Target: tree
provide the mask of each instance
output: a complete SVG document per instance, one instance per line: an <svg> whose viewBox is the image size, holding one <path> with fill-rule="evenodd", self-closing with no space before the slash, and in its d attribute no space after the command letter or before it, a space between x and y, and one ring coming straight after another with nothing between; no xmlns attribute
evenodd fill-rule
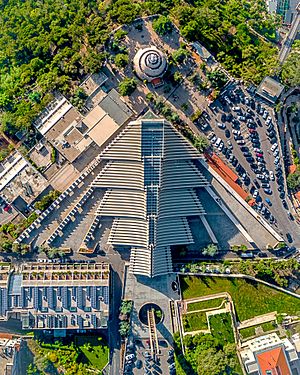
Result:
<svg viewBox="0 0 300 375"><path fill-rule="evenodd" d="M298 40L293 43L292 49L287 59L282 68L281 75L282 78L285 83L291 86L299 86L300 84L300 41Z"/></svg>
<svg viewBox="0 0 300 375"><path fill-rule="evenodd" d="M210 375L215 374L213 375L225 374L226 366L226 358L224 352L220 350L217 351L217 350L213 348L210 348L206 350L201 350L198 354L198 366L197 370L199 375Z"/></svg>
<svg viewBox="0 0 300 375"><path fill-rule="evenodd" d="M180 48L173 52L172 57L174 61L178 64L182 64L185 60L189 54L187 50L185 48L181 48L180 46Z"/></svg>
<svg viewBox="0 0 300 375"><path fill-rule="evenodd" d="M136 88L137 87L137 83L135 79L133 78L125 78L124 80L119 83L119 91L122 96L128 96L132 94Z"/></svg>
<svg viewBox="0 0 300 375"><path fill-rule="evenodd" d="M175 71L174 76L173 74L173 79L175 83L179 83L181 82L183 78L182 74L178 71Z"/></svg>
<svg viewBox="0 0 300 375"><path fill-rule="evenodd" d="M204 136L197 136L195 140L194 145L198 150L198 151L202 153L209 147L209 143L206 137Z"/></svg>
<svg viewBox="0 0 300 375"><path fill-rule="evenodd" d="M131 310L132 310L133 302L129 300L123 300L121 304L120 309L121 314L127 315L130 314Z"/></svg>
<svg viewBox="0 0 300 375"><path fill-rule="evenodd" d="M222 88L227 81L227 78L225 74L220 70L215 70L217 71L209 72L207 73L207 77L208 77L213 87L218 89Z"/></svg>
<svg viewBox="0 0 300 375"><path fill-rule="evenodd" d="M211 257L215 256L218 252L218 247L214 244L210 244L205 248L203 249L202 254L206 256L207 255Z"/></svg>
<svg viewBox="0 0 300 375"><path fill-rule="evenodd" d="M130 328L130 323L126 321L121 321L119 325L120 326L119 331L120 335L124 337L126 337L128 335Z"/></svg>
<svg viewBox="0 0 300 375"><path fill-rule="evenodd" d="M289 189L294 190L300 187L300 171L297 169L294 173L290 173L287 178L287 184Z"/></svg>
<svg viewBox="0 0 300 375"><path fill-rule="evenodd" d="M119 68L123 68L127 66L129 62L129 58L128 54L120 53L116 55L115 60L115 65Z"/></svg>
<svg viewBox="0 0 300 375"><path fill-rule="evenodd" d="M156 20L153 21L153 28L157 34L162 35L173 32L172 31L172 27L173 29L172 23L169 18L170 17L165 16L161 15L163 16L159 16Z"/></svg>

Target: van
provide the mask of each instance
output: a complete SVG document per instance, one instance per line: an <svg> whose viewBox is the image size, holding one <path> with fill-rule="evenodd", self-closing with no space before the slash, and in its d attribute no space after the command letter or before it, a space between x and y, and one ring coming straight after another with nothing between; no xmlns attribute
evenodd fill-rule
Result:
<svg viewBox="0 0 300 375"><path fill-rule="evenodd" d="M219 147L222 141L221 138L217 138L217 142L216 140L215 145L217 147Z"/></svg>

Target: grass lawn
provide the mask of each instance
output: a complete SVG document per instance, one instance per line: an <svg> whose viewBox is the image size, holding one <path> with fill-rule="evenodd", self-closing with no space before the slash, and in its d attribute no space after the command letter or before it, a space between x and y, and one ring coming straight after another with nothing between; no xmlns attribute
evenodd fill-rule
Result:
<svg viewBox="0 0 300 375"><path fill-rule="evenodd" d="M224 313L215 315L209 317L209 321L210 325L211 333L214 337L216 337L221 344L223 346L229 343L233 343L235 342L234 337L231 320L231 316L230 313Z"/></svg>
<svg viewBox="0 0 300 375"><path fill-rule="evenodd" d="M197 312L198 313L194 313L188 314L183 315L183 322L184 330L187 332L195 331L200 330L204 330L208 329L207 319L206 318L206 314Z"/></svg>
<svg viewBox="0 0 300 375"><path fill-rule="evenodd" d="M216 298L214 299L190 303L187 304L187 310L190 311L201 310L206 309L219 307L223 301L225 299L223 298Z"/></svg>
<svg viewBox="0 0 300 375"><path fill-rule="evenodd" d="M239 332L243 339L249 338L250 337L255 336L255 328L258 326L254 326L245 328L239 330Z"/></svg>
<svg viewBox="0 0 300 375"><path fill-rule="evenodd" d="M108 362L109 354L109 349L106 343L102 337L102 341L98 341L98 337L94 336L76 336L76 345L84 355L83 362L86 362L90 366L95 368L101 371ZM91 344L91 349L90 349L84 344Z"/></svg>
<svg viewBox="0 0 300 375"><path fill-rule="evenodd" d="M228 292L231 296L234 302L238 320L242 321L263 314L274 311L281 313L300 315L300 299L289 295L283 292L278 291L261 283L250 280L234 278L212 277L182 276L180 280L183 298L185 299L214 294L222 292Z"/></svg>
<svg viewBox="0 0 300 375"><path fill-rule="evenodd" d="M277 328L277 324L274 322L268 322L260 324L250 327L239 330L240 333L243 339L245 339L252 336L255 336L255 328L260 327L263 329L263 332L267 333L267 332L275 330Z"/></svg>

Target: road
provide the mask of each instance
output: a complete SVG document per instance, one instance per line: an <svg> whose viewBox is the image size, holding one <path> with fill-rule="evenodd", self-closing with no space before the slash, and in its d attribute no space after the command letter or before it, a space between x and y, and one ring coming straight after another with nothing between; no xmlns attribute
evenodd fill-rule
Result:
<svg viewBox="0 0 300 375"><path fill-rule="evenodd" d="M291 49L293 43L296 37L299 30L300 24L300 12L298 9L298 12L295 17L292 24L289 32L283 44L279 54L279 64L283 64L289 53Z"/></svg>
<svg viewBox="0 0 300 375"><path fill-rule="evenodd" d="M209 122L214 133L223 140L225 145L228 145L226 141L230 140L233 146L232 154L237 158L239 163L245 170L250 179L250 185L243 185L244 189L252 192L255 188L253 181L256 177L254 171L250 168L250 164L246 160L240 147L234 139L232 132L232 125L231 121L222 121L221 118L224 112L227 116L230 112L236 119L238 114L232 110L232 106L239 106L244 114L250 107L244 104L239 101L234 103L230 106L226 105L222 105L219 101L216 101L216 109L213 111L206 109L211 118ZM264 204L278 222L273 223L273 228L287 240L286 234L290 233L292 237L294 246L300 247L299 229L297 224L288 218L288 211L283 207L282 200L279 196L278 185L277 181L269 181L272 195L266 194L262 188L258 189L261 197ZM256 110L251 109L254 113L253 117L258 126L256 128L260 141L260 147L263 151L263 155L267 170L275 172L274 157L270 149L271 145L268 136L264 119L258 114ZM247 147L255 159L255 154L250 139L248 138L249 132L245 122L241 121L238 127L245 141L245 146ZM259 103L268 111L274 125L274 130L276 130L276 121L272 109L263 104L259 99L255 98L255 104ZM215 149L215 152L233 169L235 168L230 164L225 156L219 151ZM226 129L221 129L216 125L223 122L226 126ZM240 88L245 96L254 99L250 94ZM269 206L265 201L266 197L271 200L273 206ZM230 132L230 137L226 139L225 132L227 128ZM237 86L233 85L231 90L238 88ZM280 163L282 163L282 156L280 151Z"/></svg>

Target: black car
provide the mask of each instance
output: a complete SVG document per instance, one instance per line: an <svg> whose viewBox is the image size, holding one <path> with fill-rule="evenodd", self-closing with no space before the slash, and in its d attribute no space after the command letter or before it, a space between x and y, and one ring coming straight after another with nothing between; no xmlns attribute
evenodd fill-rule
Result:
<svg viewBox="0 0 300 375"><path fill-rule="evenodd" d="M264 258L268 257L267 253L261 252L259 252L258 255L258 257L263 258Z"/></svg>
<svg viewBox="0 0 300 375"><path fill-rule="evenodd" d="M259 182L255 179L254 178L253 182L257 188L260 188L260 186Z"/></svg>
<svg viewBox="0 0 300 375"><path fill-rule="evenodd" d="M222 152L223 155L225 155L228 149L227 147L223 147Z"/></svg>
<svg viewBox="0 0 300 375"><path fill-rule="evenodd" d="M230 134L231 136L229 129L226 129L225 132L225 136L228 138L230 138Z"/></svg>
<svg viewBox="0 0 300 375"><path fill-rule="evenodd" d="M255 129L256 128L255 124L251 123L248 123L247 126L249 129Z"/></svg>
<svg viewBox="0 0 300 375"><path fill-rule="evenodd" d="M256 121L259 126L262 127L262 123L260 119L258 118L257 117Z"/></svg>
<svg viewBox="0 0 300 375"><path fill-rule="evenodd" d="M252 170L257 170L258 168L257 164L253 163L252 164L251 162L250 167Z"/></svg>
<svg viewBox="0 0 300 375"><path fill-rule="evenodd" d="M256 110L258 112L259 112L261 108L261 104L259 103L257 103Z"/></svg>
<svg viewBox="0 0 300 375"><path fill-rule="evenodd" d="M281 194L279 196L281 197L279 198L283 200L285 197L285 192L283 191L279 193ZM283 206L286 208L288 207Z"/></svg>
<svg viewBox="0 0 300 375"><path fill-rule="evenodd" d="M283 199L282 202L284 208L287 209L288 209L288 206L286 200Z"/></svg>
<svg viewBox="0 0 300 375"><path fill-rule="evenodd" d="M277 143L277 139L275 137L270 139L270 143L273 144Z"/></svg>
<svg viewBox="0 0 300 375"><path fill-rule="evenodd" d="M293 241L293 239L290 233L286 233L286 236L289 243L292 243Z"/></svg>
<svg viewBox="0 0 300 375"><path fill-rule="evenodd" d="M251 157L252 156L251 152L247 151L242 154L246 157Z"/></svg>
<svg viewBox="0 0 300 375"><path fill-rule="evenodd" d="M246 161L249 163L253 163L254 162L254 158L252 157L246 157Z"/></svg>
<svg viewBox="0 0 300 375"><path fill-rule="evenodd" d="M236 167L238 163L238 160L236 159L235 158L232 162L233 166L235 166Z"/></svg>
<svg viewBox="0 0 300 375"><path fill-rule="evenodd" d="M283 185L279 185L278 187L278 191L281 192L284 190L284 186Z"/></svg>
<svg viewBox="0 0 300 375"><path fill-rule="evenodd" d="M232 119L232 122L233 124L238 126L239 125L240 125L239 121L236 119Z"/></svg>
<svg viewBox="0 0 300 375"><path fill-rule="evenodd" d="M276 136L275 132L273 130L269 132L268 137L271 138L275 138Z"/></svg>
<svg viewBox="0 0 300 375"><path fill-rule="evenodd" d="M226 114L222 113L221 118L222 123L226 122Z"/></svg>
<svg viewBox="0 0 300 375"><path fill-rule="evenodd" d="M233 115L230 113L226 116L226 120L229 122L233 120Z"/></svg>
<svg viewBox="0 0 300 375"><path fill-rule="evenodd" d="M242 152L248 152L249 150L249 148L245 146L243 146L240 148Z"/></svg>

